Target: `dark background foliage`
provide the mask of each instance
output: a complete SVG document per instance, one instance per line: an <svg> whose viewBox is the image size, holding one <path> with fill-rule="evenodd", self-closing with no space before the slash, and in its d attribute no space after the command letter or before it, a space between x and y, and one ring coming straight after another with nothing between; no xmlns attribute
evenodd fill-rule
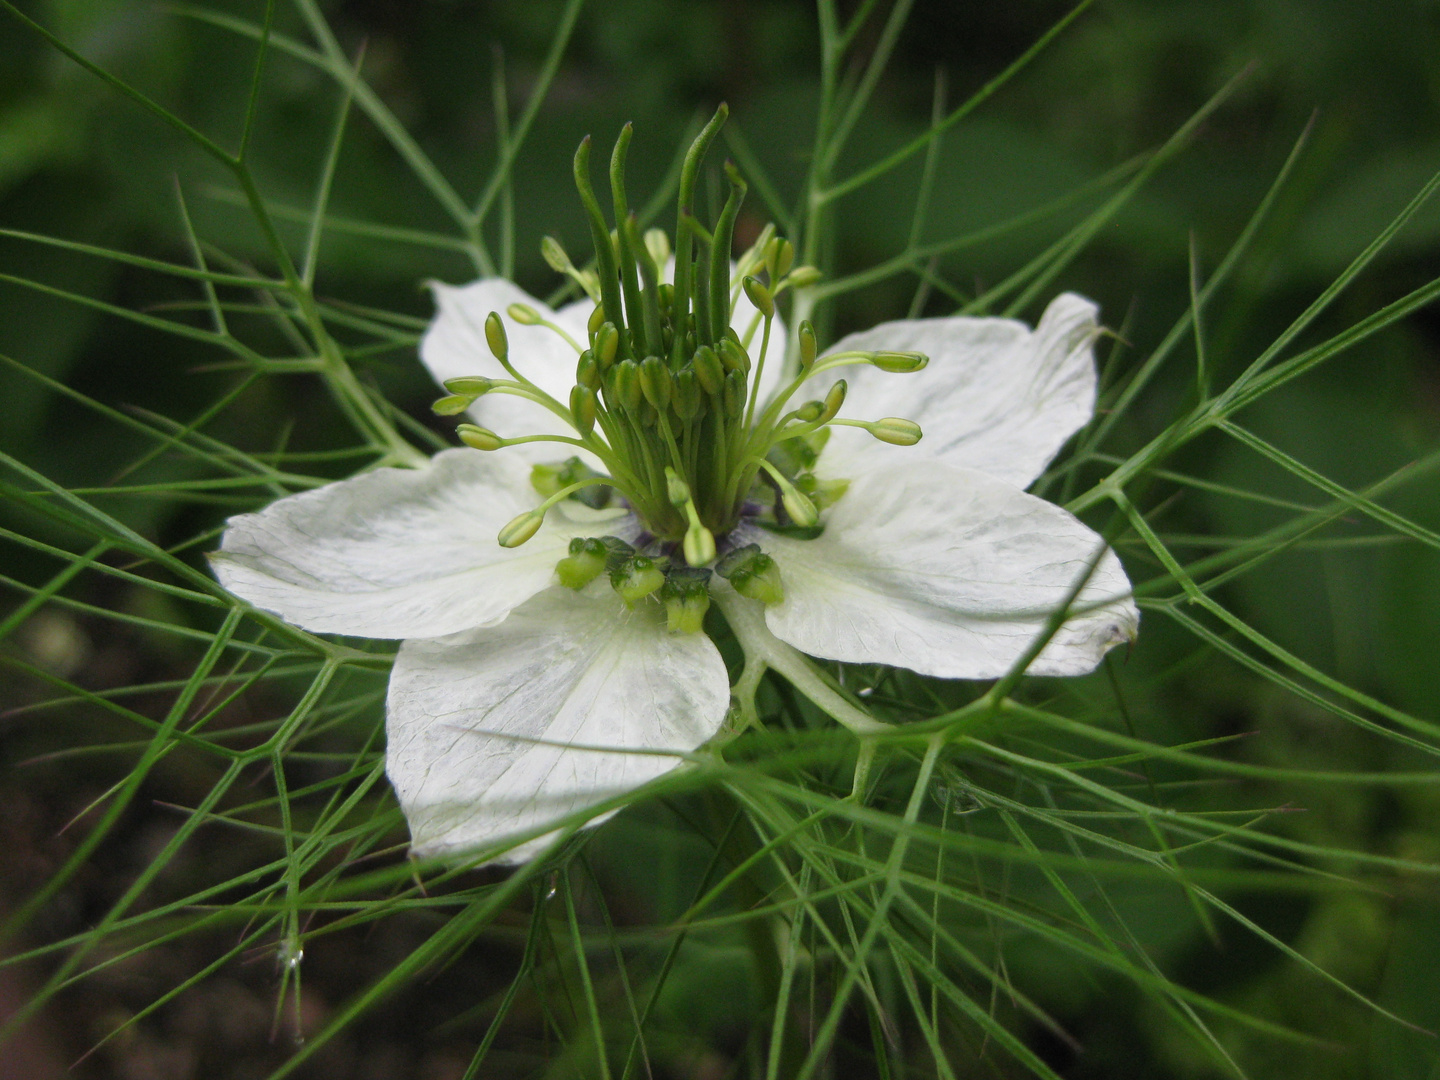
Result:
<svg viewBox="0 0 1440 1080"><path fill-rule="evenodd" d="M1440 166L1440 4L1420 0L1102 0L1017 80L945 138L925 238L964 234L1052 199L1160 142L1227 81L1251 64L1240 90L1067 273L1061 284L1093 295L1130 342L1153 345L1187 304L1190 251L1212 269L1314 114L1310 148L1252 258L1212 308L1208 329L1217 381L1238 371L1334 278ZM557 284L537 253L544 232L584 249L568 158L587 131L606 144L626 119L635 121L631 190L644 196L662 179L678 140L701 112L728 99L735 130L790 204L811 147L818 61L813 6L803 0L598 0L587 8L516 172L517 278L541 296ZM208 161L6 17L0 16L0 225L187 261L176 180L204 237L235 256L263 258L253 227ZM365 76L464 195L478 191L494 160L493 71L501 59L512 102L523 102L554 32L558 0L356 0L325 6L347 50L365 49ZM1292 555L1228 587L1226 602L1261 631L1345 681L1431 720L1440 717L1440 558L1415 544ZM1258 406L1244 418L1252 429L1339 482L1360 486L1433 449L1440 424L1440 320L1423 314ZM1223 1001L1334 1040L1323 1053L1233 1034L1232 1045L1255 1077L1435 1077L1435 1042L1377 1019L1244 934L1211 941L1184 910L1165 908L1154 931L1169 970ZM30 289L0 281L0 353L105 402L188 419L230 384L192 346ZM1376 891L1232 898L1310 958L1417 1023L1440 1025L1440 906L1403 880ZM20 5L75 46L228 145L236 137L254 48L234 35L144 2L52 0ZM1052 0L970 3L918 0L887 77L846 153L852 166L868 162L926 129L938 73L952 104L983 85L1068 10ZM1157 741L1244 732L1239 759L1320 768L1400 766L1402 759L1234 669L1209 665L1135 704L1136 722ZM221 976L86 1062L73 1076L264 1076L273 970L268 956ZM114 781L113 763L96 758L36 763L30 759L76 740L63 715L10 718L0 748L0 903L14 905L69 848L59 828ZM1136 993L1029 955L1027 991L1042 997L1076 1041L1033 1032L1033 1042L1066 1077L1191 1077L1211 1072ZM312 1076L442 1078L463 1070L467 1044L435 1021L500 986L515 942L501 941L395 1000L314 1062ZM101 485L142 446L10 367L0 369L0 447L67 485ZM1417 858L1440 857L1440 799L1430 790L1315 789L1277 829L1301 839ZM334 115L335 89L320 73L278 56L265 83L255 161L267 198L307 206ZM9 1051L0 1077L54 1077L99 1034L201 960L176 951L77 989ZM173 643L53 611L33 620L6 647L91 689L184 673ZM474 272L461 255L335 233L327 243L320 292L426 317L425 278L462 281ZM132 815L107 852L41 919L40 936L81 927L173 828L159 801L189 805L207 782L176 764L149 782L156 810ZM369 123L354 119L341 160L333 209L344 216L445 232L445 218ZM301 376L249 392L210 431L249 449L341 445L341 422L320 388ZM172 280L16 240L0 239L0 271L141 310L195 298ZM701 1044L685 1076L724 1076L751 1003L734 956L697 958L669 1008L692 1021ZM918 161L848 196L838 210L835 276L901 250L910 228ZM1325 318L1332 332L1440 273L1440 203L1423 211ZM387 965L408 931L400 922L317 955L307 973L307 1007L319 1015ZM963 295L974 295L1015 269L1057 233L1051 223L943 259L936 269ZM1184 467L1213 481L1296 500L1310 497L1291 477L1228 444L1201 442L1184 453ZM173 544L241 507L152 498L104 505L145 534ZM1169 531L1245 535L1269 522L1264 506L1194 495L1165 513ZM846 298L830 315L833 334L905 312L917 283L902 276ZM434 392L410 354L381 356L364 371L418 418ZM1119 439L1173 413L1191 386L1188 354L1149 393ZM1427 474L1391 503L1424 524L1440 523L1440 497ZM81 599L184 622L152 595L113 587ZM41 555L5 546L4 578L40 582L54 569ZM33 682L0 676L0 706L22 705L43 694ZM6 972L0 993L22 1000L32 972ZM209 8L254 18L262 4L217 0ZM154 464L147 480L184 479L183 465ZM974 1075L1002 1075L977 1043ZM1160 639L1154 656L1173 661L1188 647ZM753 196L744 229L759 230L764 205ZM943 314L956 303L933 291L924 310ZM305 36L288 10L281 28Z"/></svg>

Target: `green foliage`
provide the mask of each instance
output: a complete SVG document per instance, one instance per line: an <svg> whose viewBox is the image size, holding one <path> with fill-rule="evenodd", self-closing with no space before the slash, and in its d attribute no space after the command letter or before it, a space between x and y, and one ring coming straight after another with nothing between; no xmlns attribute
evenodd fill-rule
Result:
<svg viewBox="0 0 1440 1080"><path fill-rule="evenodd" d="M115 1075L168 1049L200 1076L359 1075L364 1058L387 1076L1434 1076L1438 949L1440 552L1433 347L1435 104L1424 96L1433 5L1282 0L986 5L863 3L413 5L0 3L0 408L0 526L9 880L3 899L9 958L30 992L3 1034L87 1059L78 1075ZM762 725L615 807L626 812L514 873L414 864L383 771L384 644L322 640L237 603L204 568L225 516L372 465L413 461L450 441L413 353L430 308L418 282L500 272L551 289L539 237L583 238L567 162L580 135L637 120L632 189L663 205L679 178L668 150L722 94L733 106L727 146L753 188L741 234L770 217L827 276L785 314L815 320L823 341L885 317L959 310L1027 315L1063 286L1099 297L1115 329L1098 418L1036 488L1106 530L1131 572L1145 615L1139 643L1086 680L959 684L852 666L828 674L894 728L864 749L772 675L761 685ZM222 1032L213 1018L237 1003L269 1013Z"/></svg>

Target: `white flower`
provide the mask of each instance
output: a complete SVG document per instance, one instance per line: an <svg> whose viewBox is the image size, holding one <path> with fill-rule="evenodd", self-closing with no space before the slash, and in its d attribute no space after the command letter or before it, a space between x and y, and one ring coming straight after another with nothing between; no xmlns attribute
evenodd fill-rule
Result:
<svg viewBox="0 0 1440 1080"><path fill-rule="evenodd" d="M501 278L435 289L438 313L421 344L421 358L449 392L436 411L471 414L457 432L470 449L445 450L420 469L381 468L231 519L213 565L234 594L309 631L402 640L388 688L386 765L420 855L492 854L513 862L531 857L560 825L603 820L602 805L678 766L720 731L732 702L727 668L701 625L713 597L748 656L736 695L742 716L753 717L754 678L768 664L858 733L882 726L830 691L801 655L902 666L933 677L998 678L1029 656L1029 673L1065 676L1090 671L1110 647L1133 636L1138 618L1121 564L1096 535L1067 512L1023 491L1094 411L1096 307L1074 294L1055 299L1036 330L1005 319L950 318L889 323L846 339L818 358L812 326L798 327L798 371L782 372L774 297L814 277L768 229L736 267L727 259L745 184L732 168L726 205L708 231L690 214L700 162L726 114L723 107L692 145L681 173L675 249L659 229L641 236L622 194L627 127L612 158L617 228L612 232L589 185L589 139L576 154L576 181L595 245L595 270L578 271L553 239L542 247L548 263L583 286L592 299L554 311ZM824 391L818 400L791 401L800 389Z"/></svg>
<svg viewBox="0 0 1440 1080"><path fill-rule="evenodd" d="M665 607L651 599L630 609L601 578L578 592L556 583L556 567L572 538L605 534L639 541L645 525L622 508L598 511L569 499L558 504L531 540L513 549L496 543L497 530L541 501L531 482L532 459L556 456L543 441L490 453L447 449L420 470L385 468L280 500L261 512L232 518L213 564L225 587L255 605L310 631L402 640L388 694L387 768L411 827L417 855L485 850L603 802L669 771L719 731L731 696L725 666L706 634L668 632ZM816 476L850 481L813 539L799 539L741 520L722 547L757 542L779 567L784 599L764 609L775 636L814 657L894 665L945 678L1000 677L1021 656L1074 585L1091 570L1070 617L1031 665L1032 675L1073 675L1091 670L1110 647L1135 635L1138 618L1121 565L1094 533L1062 509L1022 491L1093 412L1095 305L1068 293L1052 302L1036 330L1011 320L955 318L890 322L843 340L830 352L917 351L931 357L926 370L902 376L853 365L845 413L910 417L922 421L927 437L916 447L887 446L857 428L839 427L815 464ZM422 344L422 357L437 380L504 373L483 347L486 315L521 302L583 342L593 305L585 301L554 312L507 281L489 278L461 288L435 286L439 311ZM505 319L512 357L528 377L560 401L573 383L576 354L559 333ZM485 395L471 409L477 422L502 433L561 430L554 415L519 397ZM523 861L547 841L543 834L502 856ZM743 298L734 323L749 322Z"/></svg>

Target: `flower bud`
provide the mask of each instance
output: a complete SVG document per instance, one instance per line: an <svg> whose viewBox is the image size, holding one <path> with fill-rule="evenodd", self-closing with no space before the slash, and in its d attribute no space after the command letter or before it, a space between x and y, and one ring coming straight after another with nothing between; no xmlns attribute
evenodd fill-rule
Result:
<svg viewBox="0 0 1440 1080"><path fill-rule="evenodd" d="M453 394L464 395L473 398L481 396L489 391L493 385L493 381L487 378L475 376L450 378L443 383L445 388Z"/></svg>
<svg viewBox="0 0 1440 1080"><path fill-rule="evenodd" d="M522 545L534 536L543 522L543 514L535 511L528 511L517 516L504 526L497 535L497 540L501 547L512 548Z"/></svg>
<svg viewBox="0 0 1440 1080"><path fill-rule="evenodd" d="M659 560L643 555L633 555L625 560L610 573L611 586L617 591L628 607L632 608L636 603L660 589L665 584L665 576Z"/></svg>
<svg viewBox="0 0 1440 1080"><path fill-rule="evenodd" d="M576 537L570 541L569 554L556 564L556 573L561 585L579 591L604 572L609 551L600 538L584 538Z"/></svg>
<svg viewBox="0 0 1440 1080"><path fill-rule="evenodd" d="M715 567L716 572L726 579L739 594L770 605L783 601L783 589L778 568L771 557L763 553L757 544L751 544L728 553Z"/></svg>
<svg viewBox="0 0 1440 1080"><path fill-rule="evenodd" d="M663 360L656 356L651 356L644 359L639 366L640 385L647 401L659 411L664 411L669 405L672 396L673 384L671 373Z"/></svg>
<svg viewBox="0 0 1440 1080"><path fill-rule="evenodd" d="M581 436L588 436L594 427L597 415L597 400L595 390L588 386L576 385L571 388L570 399L570 409L576 429Z"/></svg>
<svg viewBox="0 0 1440 1080"><path fill-rule="evenodd" d="M871 359L871 363L881 370L892 373L908 373L918 371L927 366L929 357L924 354L913 352L876 352Z"/></svg>
<svg viewBox="0 0 1440 1080"><path fill-rule="evenodd" d="M818 350L816 335L812 323L808 320L803 320L798 329L799 350L799 362L801 371L808 371L814 364Z"/></svg>
<svg viewBox="0 0 1440 1080"><path fill-rule="evenodd" d="M751 275L745 277L742 284L745 294L766 319L774 318L774 302L772 294L757 277Z"/></svg>
<svg viewBox="0 0 1440 1080"><path fill-rule="evenodd" d="M824 410L820 420L826 423L837 415L845 400L848 388L844 379L837 381L827 393L824 402Z"/></svg>
<svg viewBox="0 0 1440 1080"><path fill-rule="evenodd" d="M710 346L704 345L697 350L693 359L693 364L696 377L704 390L711 395L720 393L724 389L725 370L719 358Z"/></svg>
<svg viewBox="0 0 1440 1080"><path fill-rule="evenodd" d="M467 445L478 450L489 451L497 450L504 446L504 440L492 431L472 424L462 424L457 427L456 432L458 438Z"/></svg>
<svg viewBox="0 0 1440 1080"><path fill-rule="evenodd" d="M587 322L587 329L589 334L593 335L597 333L606 320L604 310L602 305L596 304Z"/></svg>
<svg viewBox="0 0 1440 1080"><path fill-rule="evenodd" d="M542 322L542 318L536 310L528 305L517 303L512 303L507 307L506 312L512 320L518 324L527 326L538 325Z"/></svg>
<svg viewBox="0 0 1440 1080"><path fill-rule="evenodd" d="M453 394L438 399L432 404L431 409L436 415L447 416L456 415L467 409L474 399L471 395Z"/></svg>
<svg viewBox="0 0 1440 1080"><path fill-rule="evenodd" d="M497 312L491 311L486 318L484 328L486 340L492 354L503 363L508 359L508 340L502 320Z"/></svg>
<svg viewBox="0 0 1440 1080"><path fill-rule="evenodd" d="M818 400L812 400L805 403L795 410L795 415L798 420L804 423L812 423L820 419L824 412L825 406L823 402Z"/></svg>
<svg viewBox="0 0 1440 1080"><path fill-rule="evenodd" d="M921 427L912 421L901 418L889 417L867 424L867 430L880 441L899 446L910 446L916 444L922 437Z"/></svg>

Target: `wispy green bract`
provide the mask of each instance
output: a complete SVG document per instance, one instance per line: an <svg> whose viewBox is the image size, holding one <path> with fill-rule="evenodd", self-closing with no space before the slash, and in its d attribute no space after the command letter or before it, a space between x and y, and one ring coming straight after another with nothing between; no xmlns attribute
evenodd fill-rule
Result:
<svg viewBox="0 0 1440 1080"><path fill-rule="evenodd" d="M572 823L550 854L505 876L406 860L404 823L384 781L381 710L391 655L375 644L323 640L245 606L216 585L197 554L214 545L221 517L327 481L335 470L415 463L444 443L391 405L357 366L380 355L408 363L423 322L316 293L332 234L461 253L484 275L514 269L517 170L581 15L581 0L562 5L553 41L523 103L511 103L497 74L495 170L481 181L447 178L365 79L364 55L347 55L313 0L294 0L307 41L278 31L273 0L258 22L186 5L169 10L256 44L252 79L233 151L108 72L6 0L8 17L185 138L229 175L223 190L181 181L174 233L188 265L11 229L4 237L175 279L192 301L173 310L129 310L3 267L0 283L57 297L192 345L195 359L234 379L225 393L191 418L158 416L85 397L8 356L4 362L90 411L91 423L140 435L151 445L131 462L105 462L91 486L61 485L20 459L0 454L1 541L46 558L54 574L37 584L0 575L8 596L0 640L45 611L113 622L184 658L189 675L98 692L11 649L0 653L6 676L41 689L12 721L78 714L71 752L123 762L114 784L75 825L69 856L4 922L10 963L43 973L34 995L0 1030L7 1037L74 986L179 939L206 942L208 960L116 1026L108 1040L235 964L275 957L275 1022L282 1031L302 1026L305 955L362 926L411 918L411 950L281 1055L271 1077L291 1076L346 1028L492 938L513 944L519 964L492 998L460 1001L432 1022L475 1034L467 1078L537 1070L628 1079L680 1068L696 1051L673 1003L677 985L705 978L713 957L741 955L754 978L735 1076L802 1078L839 1075L837 1061L884 1076L974 1076L976 1058L993 1059L995 1075L1059 1076L1036 1037L1065 1038L1039 969L1142 997L1223 1076L1254 1076L1237 1046L1315 1044L1317 1037L1188 986L1156 948L1145 905L1162 904L1226 941L1237 931L1388 1023L1407 1023L1248 912L1237 895L1330 896L1401 878L1433 890L1440 866L1429 857L1308 842L1275 825L1297 784L1318 796L1359 786L1419 791L1440 783L1440 724L1396 707L1299 656L1233 611L1225 589L1290 552L1353 544L1440 545L1440 534L1382 502L1408 485L1434 482L1434 454L1357 491L1326 476L1247 427L1245 411L1324 363L1333 363L1440 295L1432 280L1318 340L1303 338L1440 186L1438 176L1260 356L1218 356L1204 330L1305 157L1306 133L1212 273L1196 258L1189 302L1160 343L1125 354L1098 418L1036 488L1092 519L1126 559L1151 634L1167 639L1175 669L1137 677L1114 655L1103 674L1071 685L1025 680L1022 666L994 685L947 684L889 670L832 665L835 692L894 725L857 753L855 741L767 674L760 727L613 806L643 805L624 836L685 863L684 889L624 907L607 901L622 856ZM921 154L924 174L906 247L881 262L797 292L789 326L811 317L822 329L851 294L897 275L916 278L916 311L938 292L972 313L1027 314L1230 95L1227 86L1161 145L1063 197L975 235L923 240L939 140L1016 76L1089 5L1082 4L997 79L954 107L938 89L930 128L876 163L848 163L847 143L879 86L911 5L861 3L847 24L833 0L818 0L821 100L800 203L788 208L746 141L744 114L729 134L734 154L806 262L831 269L836 205ZM1228 736L1184 741L1142 736L1133 714L1161 712L1173 672L1199 663L1346 726L1394 756L1350 771L1240 760ZM333 83L333 128L308 207L270 197L250 165L267 80L281 60L322 71ZM205 780L192 804L168 812L172 831L83 932L44 941L32 933L38 916L96 857L126 815L144 811L146 782L175 761ZM206 431L266 378L318 378L353 431L349 445L325 452L229 443ZM346 138L363 116L433 199L453 231L438 233L331 213ZM1066 227L1035 259L978 295L945 278L937 259L1054 217ZM1180 452L1200 440L1258 456L1312 494L1285 499L1192 476ZM1188 491L1274 512L1248 535L1167 533L1168 503ZM214 249L188 213L197 197L243 206L267 245L261 267ZM168 547L126 524L122 508L148 498L207 508L205 529ZM1190 396L1163 425L1137 409L1191 343L1198 359ZM167 884L181 852L225 845L240 837L250 864ZM96 606L82 583L117 582L155 601L148 608ZM233 719L244 700L266 703L255 718Z"/></svg>

